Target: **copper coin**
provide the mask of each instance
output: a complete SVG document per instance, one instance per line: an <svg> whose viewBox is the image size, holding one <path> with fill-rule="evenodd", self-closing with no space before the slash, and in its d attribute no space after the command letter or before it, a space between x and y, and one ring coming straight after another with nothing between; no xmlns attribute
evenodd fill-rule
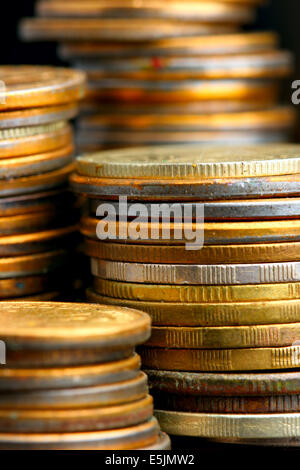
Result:
<svg viewBox="0 0 300 470"><path fill-rule="evenodd" d="M0 240L4 237L9 236L43 231L43 230L56 228L74 223L76 219L70 210L71 214L66 215L64 211L56 213L54 209L45 213L39 213L1 217L0 218Z"/></svg>
<svg viewBox="0 0 300 470"><path fill-rule="evenodd" d="M0 112L12 109L23 109L46 106L55 106L63 104L73 103L79 100L84 96L85 76L82 72L68 69L43 66L0 66L0 77L5 86L0 90Z"/></svg>
<svg viewBox="0 0 300 470"><path fill-rule="evenodd" d="M54 277L47 274L42 274L42 275L19 277L15 279L0 279L0 299L11 299L21 297L28 295L38 294L38 293L49 290L55 286L55 281ZM2 302L1 305L5 305Z"/></svg>
<svg viewBox="0 0 300 470"><path fill-rule="evenodd" d="M54 291L50 292L42 293L41 294L30 296L22 297L15 299L14 300L14 301L19 302L30 301L56 301L58 298L59 300L60 292L52 292ZM3 301L5 302L6 300L4 299Z"/></svg>
<svg viewBox="0 0 300 470"><path fill-rule="evenodd" d="M20 257L0 258L0 279L15 278L35 275L52 272L66 265L71 256L64 250L57 250L54 251Z"/></svg>
<svg viewBox="0 0 300 470"><path fill-rule="evenodd" d="M28 109L7 111L0 113L0 129L8 129L32 126L38 126L61 121L66 121L74 118L78 113L78 104L74 102L56 106L49 106L32 108Z"/></svg>
<svg viewBox="0 0 300 470"><path fill-rule="evenodd" d="M140 450L150 451L154 450L156 451L159 450L165 450L163 451L171 450L171 441L168 435L165 433L160 432L157 441L153 444L149 446L142 448L136 450Z"/></svg>
<svg viewBox="0 0 300 470"><path fill-rule="evenodd" d="M105 407L97 407L63 410L28 410L0 409L0 428L1 432L19 433L60 433L81 432L119 429L144 423L152 417L153 413L153 402L152 397L148 396L141 400L128 404Z"/></svg>

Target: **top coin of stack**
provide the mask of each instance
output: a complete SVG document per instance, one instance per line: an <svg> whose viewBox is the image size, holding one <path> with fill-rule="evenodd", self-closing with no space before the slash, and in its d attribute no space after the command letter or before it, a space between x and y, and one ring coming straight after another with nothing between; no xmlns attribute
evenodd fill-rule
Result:
<svg viewBox="0 0 300 470"><path fill-rule="evenodd" d="M160 435L157 423L153 417L152 399L148 396L147 378L140 370L140 359L134 352L134 347L147 339L150 333L150 319L146 314L134 310L92 305L37 302L33 304L29 302L15 303L5 302L0 305L1 325L1 362L7 364L0 368L0 449L113 449L168 448L169 441L166 435Z"/></svg>
<svg viewBox="0 0 300 470"><path fill-rule="evenodd" d="M72 128L68 122L78 114L78 102L84 95L85 75L79 71L49 67L27 66L0 66L0 258L0 298L19 298L38 295L44 297L43 292L49 291L46 297L52 298L60 287L57 271L65 268L68 261L68 253L66 249L75 230L76 216L73 199L67 189L68 177L73 168L73 160L74 146Z"/></svg>
<svg viewBox="0 0 300 470"><path fill-rule="evenodd" d="M133 147L140 145L191 144L239 144L269 142L283 142L289 140L295 117L292 107L278 107L279 80L289 75L292 69L292 56L287 52L279 49L276 35L269 33L240 33L239 26L253 19L255 7L262 2L247 0L193 0L186 2L171 0L162 3L156 0L135 2L131 0L90 0L83 3L77 0L40 0L37 5L37 18L24 20L21 27L23 38L30 40L56 40L62 42L59 55L75 67L85 71L88 76L88 95L82 107L83 116L79 121L78 143L82 151L92 151L107 148Z"/></svg>
<svg viewBox="0 0 300 470"><path fill-rule="evenodd" d="M283 378L281 371L300 367L300 249L299 199L300 149L297 145L262 145L246 147L162 147L106 152L78 157L77 173L71 176L73 189L89 198L90 215L83 218L81 231L86 238L86 253L92 258L93 288L87 292L90 301L134 308L150 313L153 323L152 337L141 350L144 367L148 370L162 428L171 434L190 435L233 441L263 443L270 439L274 445L286 438L300 438L299 417L300 387L296 386L291 390L290 381L297 381L298 371ZM260 371L251 389L254 374L249 371ZM282 381L287 393L279 392ZM119 196L128 196L127 200L116 201ZM198 242L193 247L191 233ZM271 377L264 371L275 370Z"/></svg>

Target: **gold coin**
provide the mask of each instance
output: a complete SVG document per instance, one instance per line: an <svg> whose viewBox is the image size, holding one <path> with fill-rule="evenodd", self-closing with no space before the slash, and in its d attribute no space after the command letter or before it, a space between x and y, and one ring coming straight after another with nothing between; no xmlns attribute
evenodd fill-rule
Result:
<svg viewBox="0 0 300 470"><path fill-rule="evenodd" d="M169 349L144 347L140 349L143 365L145 368L162 370L201 371L225 371L223 372L234 371L279 370L299 368L300 362L300 346L290 346L292 347L229 349L202 350L190 349Z"/></svg>
<svg viewBox="0 0 300 470"><path fill-rule="evenodd" d="M95 407L78 409L60 410L30 410L0 409L0 428L1 432L19 433L58 433L79 432L118 429L141 424L150 419L153 414L153 402L152 397L148 396L147 397L134 403L105 407Z"/></svg>
<svg viewBox="0 0 300 470"><path fill-rule="evenodd" d="M24 256L5 258L0 258L0 279L22 277L51 272L56 270L67 264L70 255L64 250L57 250L54 251Z"/></svg>
<svg viewBox="0 0 300 470"><path fill-rule="evenodd" d="M279 300L291 300L300 299L300 282L296 283L237 285L221 286L189 286L142 284L128 283L103 280L99 278L94 278L94 288L96 292L107 297L112 297L122 299L148 301L173 302L180 304L181 303L218 303L237 302Z"/></svg>
<svg viewBox="0 0 300 470"><path fill-rule="evenodd" d="M88 216L84 216L81 221L81 231L84 236L94 239L98 239L98 233L103 234L110 240L131 243L156 244L160 245L164 244L179 245L185 244L191 241L191 235L196 239L196 233L203 234L203 242L207 245L213 245L284 242L294 242L300 240L300 220L291 220L231 222L189 222L184 221L178 222L164 222L160 223L149 221L144 222L139 220L137 224L135 221L123 222L112 220L110 224L107 218L101 220ZM130 229L136 236L130 237ZM141 238L136 239L137 236Z"/></svg>
<svg viewBox="0 0 300 470"><path fill-rule="evenodd" d="M77 162L77 171L83 176L111 178L154 178L164 179L173 178L177 179L224 178L257 177L300 173L300 146L286 144L288 145L262 145L254 147L231 147L227 149L201 146L188 148L176 146L127 150L100 152L93 155L78 157Z"/></svg>
<svg viewBox="0 0 300 470"><path fill-rule="evenodd" d="M173 435L190 436L194 436L206 438L223 439L237 438L246 439L256 439L260 440L264 439L298 437L300 433L300 413L294 413L268 414L264 415L254 414L244 415L234 414L225 415L198 413L175 412L157 410L155 414L163 430Z"/></svg>
<svg viewBox="0 0 300 470"><path fill-rule="evenodd" d="M299 300L249 302L213 303L190 303L152 302L135 301L102 296L91 289L87 289L87 297L88 301L102 304L114 305L141 310L149 314L151 317L153 325L158 326L181 326L200 327L223 326L236 326L291 323L300 322L300 304Z"/></svg>
<svg viewBox="0 0 300 470"><path fill-rule="evenodd" d="M139 375L141 364L140 357L135 354L128 358L108 363L67 367L47 368L35 368L31 369L25 368L18 368L0 367L0 387L1 393L4 391L11 391L18 392L21 390L25 390L29 391L36 390L64 389L78 387L90 387L111 384L133 379Z"/></svg>
<svg viewBox="0 0 300 470"><path fill-rule="evenodd" d="M11 299L25 296L30 295L38 294L44 291L48 291L55 286L56 283L59 284L59 279L53 274L39 274L41 275L20 277L13 279L0 279L0 299ZM0 306L5 305L3 301Z"/></svg>
<svg viewBox="0 0 300 470"><path fill-rule="evenodd" d="M69 103L73 103L79 100L84 96L85 76L82 72L65 68L59 68L43 66L1 66L0 71L1 79L6 86L0 90L0 111L23 109L46 106L55 106Z"/></svg>
<svg viewBox="0 0 300 470"><path fill-rule="evenodd" d="M249 326L223 327L195 327L191 328L185 327L153 327L151 338L147 341L146 346L153 347L187 349L219 349L267 347L290 346L296 342L300 337L300 323L292 323L288 324L274 325L276 324Z"/></svg>
<svg viewBox="0 0 300 470"><path fill-rule="evenodd" d="M300 261L300 242L239 245L206 245L200 250L195 250L187 251L184 246L148 245L144 245L124 244L95 241L87 238L85 240L84 251L89 257L96 258L105 259L113 261L134 262L155 263L174 264L180 262L183 264L204 264L247 263L256 263Z"/></svg>
<svg viewBox="0 0 300 470"><path fill-rule="evenodd" d="M0 112L0 129L8 129L49 124L54 122L65 121L72 119L78 114L78 106L76 102L55 106L49 106L38 108L34 108L19 110Z"/></svg>

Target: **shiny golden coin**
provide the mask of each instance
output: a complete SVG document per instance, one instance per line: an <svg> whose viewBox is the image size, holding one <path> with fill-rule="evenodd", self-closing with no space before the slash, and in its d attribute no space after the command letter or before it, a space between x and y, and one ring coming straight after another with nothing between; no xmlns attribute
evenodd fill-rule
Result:
<svg viewBox="0 0 300 470"><path fill-rule="evenodd" d="M260 244L236 245L204 245L201 250L187 251L184 246L148 245L142 245L111 243L107 242L103 243L89 239L85 239L84 251L90 257L122 262L135 262L154 263L175 264L179 262L183 264L204 264L247 263L256 263L300 261L300 242Z"/></svg>
<svg viewBox="0 0 300 470"><path fill-rule="evenodd" d="M153 327L151 338L147 341L146 346L153 347L187 349L219 349L267 347L290 346L300 339L300 323L288 323L290 324L272 325L225 327L195 327L191 328L183 327Z"/></svg>
<svg viewBox="0 0 300 470"><path fill-rule="evenodd" d="M150 320L148 315L138 311L114 307L74 303L25 303L21 305L8 302L0 305L0 316L2 316L1 338L6 342L7 346L11 344L27 349L40 349L93 348L122 348L136 345L147 340L150 334Z"/></svg>
<svg viewBox="0 0 300 470"><path fill-rule="evenodd" d="M203 234L203 243L206 245L216 245L258 243L289 242L295 242L300 240L300 220L227 222L166 222L158 223L154 221L144 222L139 219L138 224L134 221L126 222L111 220L111 224L107 218L100 219L84 216L81 222L81 231L83 235L89 238L101 240L101 236L106 236L105 240L110 240L136 244L140 243L147 244L158 244L179 245L191 243L191 239L196 246L196 242L197 232L199 237L198 242L199 247L202 240L199 236ZM148 217L147 211L145 216Z"/></svg>
<svg viewBox="0 0 300 470"><path fill-rule="evenodd" d="M40 191L44 191L60 187L67 184L69 176L74 169L74 164L72 163L60 169L45 173L37 175L30 176L1 181L0 192L0 197L5 197L36 193Z"/></svg>
<svg viewBox="0 0 300 470"><path fill-rule="evenodd" d="M80 387L58 390L45 390L25 391L13 393L8 393L2 392L0 395L0 404L1 408L10 409L18 409L22 410L29 409L33 410L42 409L48 410L53 409L71 409L80 408L113 406L138 401L146 397L148 393L147 376L141 372L138 377L119 383L104 385L98 385L91 387Z"/></svg>
<svg viewBox="0 0 300 470"><path fill-rule="evenodd" d="M84 96L85 76L82 72L70 69L41 66L1 66L0 71L1 79L6 86L0 90L0 111L23 109L46 106L55 106L69 103L73 103L79 100Z"/></svg>
<svg viewBox="0 0 300 470"><path fill-rule="evenodd" d="M261 440L263 439L299 437L300 431L300 414L298 413L255 415L256 414L242 415L221 415L215 414L176 412L157 410L155 414L158 419L163 430L173 435L189 436L193 436L218 439L240 438L244 439L248 438Z"/></svg>
<svg viewBox="0 0 300 470"><path fill-rule="evenodd" d="M232 371L279 370L299 368L300 362L300 346L289 346L291 347L263 348L227 349L205 350L149 348L144 347L140 349L143 365L145 368L162 370L201 371L221 371L227 372Z"/></svg>
<svg viewBox="0 0 300 470"><path fill-rule="evenodd" d="M291 323L300 322L300 304L299 300L248 302L214 303L182 303L138 301L121 299L103 296L98 294L90 288L86 292L88 301L103 304L114 305L141 310L149 314L151 317L153 325L158 326L180 326L201 327L224 326L236 326Z"/></svg>
<svg viewBox="0 0 300 470"><path fill-rule="evenodd" d="M46 274L39 274L41 275L20 277L13 279L0 279L0 299L11 299L40 293L44 291L47 291L55 286L55 282L60 283L58 279L55 281L54 275ZM4 302L0 304L4 306Z"/></svg>
<svg viewBox="0 0 300 470"><path fill-rule="evenodd" d="M0 180L6 180L12 178L17 178L37 175L60 169L72 163L73 160L74 148L73 144L51 151L40 154L36 154L31 156L27 156L11 158L0 159Z"/></svg>
<svg viewBox="0 0 300 470"><path fill-rule="evenodd" d="M19 215L4 217L0 217L0 239L5 236L22 234L31 233L36 231L40 231L57 227L68 225L71 223L72 219L71 215L66 216L64 211L62 212L56 212L52 210L45 213L39 213L31 214Z"/></svg>
<svg viewBox="0 0 300 470"><path fill-rule="evenodd" d="M0 367L0 387L1 393L4 391L11 391L18 392L22 390L26 391L39 390L62 389L82 387L89 387L112 384L137 378L139 374L141 365L140 357L137 354L125 359L108 363L68 367L48 368L32 368L34 369L23 368L17 369L5 367Z"/></svg>
<svg viewBox="0 0 300 470"><path fill-rule="evenodd" d="M0 258L0 279L13 278L36 275L51 272L59 269L66 265L70 256L65 250L61 250L54 251L31 255L6 258Z"/></svg>
<svg viewBox="0 0 300 470"><path fill-rule="evenodd" d="M94 278L94 288L96 292L107 297L112 297L122 299L148 301L173 302L179 303L217 303L238 302L257 301L280 300L291 300L300 299L300 282L291 283L271 284L238 285L220 286L182 286L166 285L125 283L105 280L98 278Z"/></svg>
<svg viewBox="0 0 300 470"><path fill-rule="evenodd" d="M225 149L210 147L171 147L149 148L130 150L99 152L98 154L82 156L77 159L77 170L81 175L93 177L118 178L174 178L178 179L223 178L232 178L270 176L290 174L296 174L300 172L300 146L287 144L279 146L265 145L254 147L232 147Z"/></svg>
<svg viewBox="0 0 300 470"><path fill-rule="evenodd" d="M0 434L0 449L13 450L111 450L137 450L144 447L153 446L153 450L162 446L162 441L168 440L165 436L157 441L159 433L159 427L156 419L152 418L142 424L137 425L122 429L91 432L74 432L59 434L52 434L48 433L38 434L32 434L28 433L24 434L4 433Z"/></svg>
<svg viewBox="0 0 300 470"><path fill-rule="evenodd" d="M48 152L64 147L70 146L72 143L73 134L70 125L64 122L59 122L46 125L24 128L8 129L0 130L0 158L3 159L31 155Z"/></svg>
<svg viewBox="0 0 300 470"><path fill-rule="evenodd" d="M95 407L78 409L60 410L24 410L0 409L0 428L1 432L19 433L58 433L79 432L118 429L141 424L150 419L153 414L153 402L152 397L149 396L133 403L106 407Z"/></svg>
<svg viewBox="0 0 300 470"><path fill-rule="evenodd" d="M78 114L78 106L76 102L55 106L49 106L38 108L39 107L27 109L0 112L0 129L8 129L32 126L38 126L52 123L72 119Z"/></svg>

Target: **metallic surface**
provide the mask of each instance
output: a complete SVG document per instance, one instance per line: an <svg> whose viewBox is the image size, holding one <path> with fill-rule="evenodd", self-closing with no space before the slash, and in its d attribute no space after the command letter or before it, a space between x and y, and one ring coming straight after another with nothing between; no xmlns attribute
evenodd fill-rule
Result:
<svg viewBox="0 0 300 470"><path fill-rule="evenodd" d="M37 294L55 287L59 282L58 276L55 276L53 272L50 274L43 274L32 276L19 277L15 279L0 279L0 299L11 299L25 296L30 295ZM2 302L1 305L5 305Z"/></svg>
<svg viewBox="0 0 300 470"><path fill-rule="evenodd" d="M75 102L62 105L28 109L7 111L0 113L0 129L7 129L23 127L44 125L56 122L69 120L75 117L78 113L78 106Z"/></svg>
<svg viewBox="0 0 300 470"><path fill-rule="evenodd" d="M70 259L70 255L64 250L58 250L37 254L24 256L5 258L0 258L0 279L11 278L15 278L40 274L51 272L59 269L66 265Z"/></svg>
<svg viewBox="0 0 300 470"><path fill-rule="evenodd" d="M0 198L0 217L19 215L30 213L32 214L52 210L56 207L68 207L68 210L74 206L75 198L66 186L66 188L55 189L51 191L44 192L7 198Z"/></svg>

